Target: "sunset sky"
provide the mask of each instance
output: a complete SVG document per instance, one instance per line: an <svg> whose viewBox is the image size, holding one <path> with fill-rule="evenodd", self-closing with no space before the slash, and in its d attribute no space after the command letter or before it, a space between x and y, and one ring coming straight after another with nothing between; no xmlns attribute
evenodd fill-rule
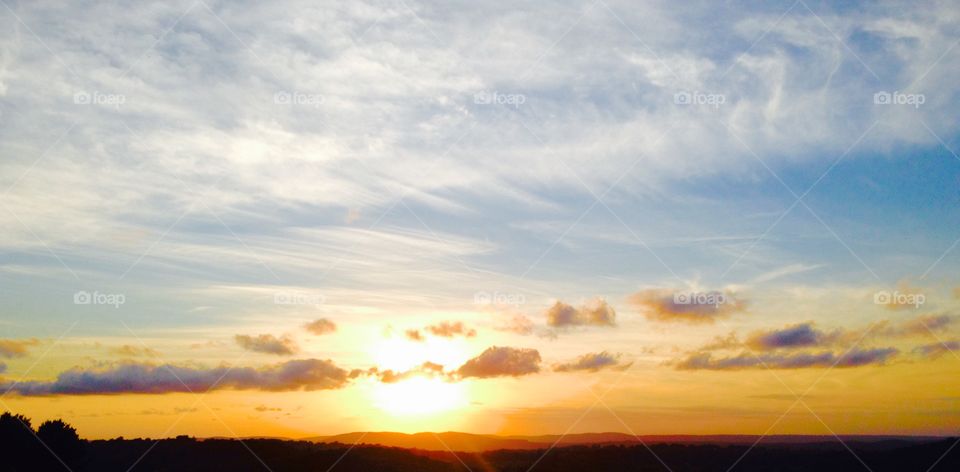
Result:
<svg viewBox="0 0 960 472"><path fill-rule="evenodd" d="M960 11L954 2L877 1L848 7L813 1L749 2L590 1L458 2L399 0L368 2L230 2L192 0L124 5L2 1L0 18L0 408L43 420L63 417L86 438L194 436L314 436L359 431L457 431L522 435L615 431L637 434L956 434L960 425L960 88Z"/></svg>

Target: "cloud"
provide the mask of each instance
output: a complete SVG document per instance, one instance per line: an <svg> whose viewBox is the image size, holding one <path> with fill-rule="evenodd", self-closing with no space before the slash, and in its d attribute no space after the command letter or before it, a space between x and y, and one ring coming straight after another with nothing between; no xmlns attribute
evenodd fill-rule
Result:
<svg viewBox="0 0 960 472"><path fill-rule="evenodd" d="M121 356L134 357L138 357L142 356L147 357L158 357L159 353L155 350L145 347L140 347L129 345L121 345L123 346L113 347L109 349L109 353Z"/></svg>
<svg viewBox="0 0 960 472"><path fill-rule="evenodd" d="M662 289L647 289L634 293L627 298L628 302L640 311L651 321L672 322L681 322L695 324L713 324L717 318L726 317L735 313L743 312L746 308L746 301L738 299L735 295L729 292L712 291L708 292L685 292Z"/></svg>
<svg viewBox="0 0 960 472"><path fill-rule="evenodd" d="M522 335L529 335L533 333L535 328L531 319L522 314L508 314L503 316L498 325L494 327L495 330L505 332L509 332Z"/></svg>
<svg viewBox="0 0 960 472"><path fill-rule="evenodd" d="M0 358L14 358L23 357L28 354L28 348L39 344L40 340L34 339L17 340L11 339L0 339Z"/></svg>
<svg viewBox="0 0 960 472"><path fill-rule="evenodd" d="M405 330L404 334L406 338L413 341L420 342L424 341L425 339L421 332L416 329L409 329Z"/></svg>
<svg viewBox="0 0 960 472"><path fill-rule="evenodd" d="M954 326L960 317L944 314L923 315L896 323L887 320L883 320L866 327L848 329L836 328L825 330L819 328L811 321L786 326L782 328L755 331L747 337L745 341L741 341L735 332L731 332L725 336L717 336L711 341L698 348L695 352L701 352L738 349L744 347L757 351L800 349L815 347L825 347L846 344L852 344L865 339L895 339L931 336L935 333L944 333Z"/></svg>
<svg viewBox="0 0 960 472"><path fill-rule="evenodd" d="M387 370L381 371L374 367L365 372L367 374L377 377L380 382L387 383L395 383L416 376L429 376L444 375L444 366L428 361L410 370L402 372L396 372L392 370Z"/></svg>
<svg viewBox="0 0 960 472"><path fill-rule="evenodd" d="M958 317L954 315L942 314L932 314L930 315L923 315L892 325L888 322L883 322L876 328L878 336L897 337L931 336L934 333L941 333L946 331L950 328L958 321Z"/></svg>
<svg viewBox="0 0 960 472"><path fill-rule="evenodd" d="M449 322L445 321L437 324L427 326L422 329L434 336L450 338L457 336L463 336L468 338L476 336L476 330L467 327L461 322ZM426 340L421 330L415 329L408 329L403 333L411 341L421 342Z"/></svg>
<svg viewBox="0 0 960 472"><path fill-rule="evenodd" d="M316 335L322 335L334 332L337 328L336 324L327 319L317 319L304 325L304 328L309 332Z"/></svg>
<svg viewBox="0 0 960 472"><path fill-rule="evenodd" d="M256 352L279 355L291 355L297 352L298 348L295 342L290 337L285 335L279 338L268 334L263 334L255 337L247 335L236 335L235 339L238 345L243 349Z"/></svg>
<svg viewBox="0 0 960 472"><path fill-rule="evenodd" d="M561 328L572 326L616 326L616 312L604 299L598 298L577 309L568 304L558 301L546 311L547 324L552 327Z"/></svg>
<svg viewBox="0 0 960 472"><path fill-rule="evenodd" d="M461 378L484 378L510 376L521 376L539 372L541 359L539 351L532 349L492 346L478 356L467 361L455 373Z"/></svg>
<svg viewBox="0 0 960 472"><path fill-rule="evenodd" d="M882 365L899 353L897 349L890 347L874 349L855 349L838 355L830 351L815 353L803 352L786 354L770 353L753 354L744 352L736 356L715 358L710 352L696 352L674 365L677 370L736 370L769 368L774 369L792 369L835 366L842 368L855 367L871 365Z"/></svg>
<svg viewBox="0 0 960 472"><path fill-rule="evenodd" d="M960 341L954 340L949 341L933 343L916 347L912 351L913 353L928 359L936 359L947 353L955 353L960 351Z"/></svg>
<svg viewBox="0 0 960 472"><path fill-rule="evenodd" d="M473 337L476 335L476 331L471 328L466 328L462 322L447 322L445 321L434 325L427 326L425 329L435 336L444 337L453 337L459 335L466 337Z"/></svg>
<svg viewBox="0 0 960 472"><path fill-rule="evenodd" d="M779 349L786 349L803 348L828 345L833 343L844 333L840 330L827 333L815 327L813 322L806 322L779 329L755 332L747 339L746 344L755 350L764 351Z"/></svg>
<svg viewBox="0 0 960 472"><path fill-rule="evenodd" d="M119 394L133 393L146 394L158 394L180 392L203 392L214 390L311 391L342 388L350 379L348 371L338 367L330 360L304 359L293 360L261 367L231 367L224 365L212 368L167 364L159 365L129 362L87 369L77 367L60 373L54 381L28 381L1 387L24 396Z"/></svg>
<svg viewBox="0 0 960 472"><path fill-rule="evenodd" d="M595 372L607 368L612 368L616 370L624 370L632 365L632 363L620 364L621 354L611 354L604 351L597 353L590 353L582 355L572 362L554 365L554 371L559 372L569 372L580 371Z"/></svg>

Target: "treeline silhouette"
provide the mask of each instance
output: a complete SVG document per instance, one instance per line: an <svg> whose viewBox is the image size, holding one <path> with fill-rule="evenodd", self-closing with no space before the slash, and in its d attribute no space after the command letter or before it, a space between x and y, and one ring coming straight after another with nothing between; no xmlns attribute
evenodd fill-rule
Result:
<svg viewBox="0 0 960 472"><path fill-rule="evenodd" d="M927 472L960 470L960 449L951 450L958 440L949 438L925 441L894 440L850 443L846 446L836 442L796 445L759 445L748 452L749 446L717 445L605 445L557 447L551 450L497 451L478 453L449 453L363 445L329 444L271 439L196 439L184 436L161 440L139 439L82 440L74 428L60 420L46 421L34 430L29 418L4 412L0 420L0 470L5 471L193 471L220 470L234 472L257 471L287 472L335 470L339 472L368 471L520 471L608 471L661 471L684 472L719 471L819 471Z"/></svg>

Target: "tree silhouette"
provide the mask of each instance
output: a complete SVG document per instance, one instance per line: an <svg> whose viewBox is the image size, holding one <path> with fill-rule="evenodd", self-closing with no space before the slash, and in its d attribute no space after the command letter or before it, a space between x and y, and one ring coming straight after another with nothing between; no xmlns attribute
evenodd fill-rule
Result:
<svg viewBox="0 0 960 472"><path fill-rule="evenodd" d="M8 470L29 470L34 463L33 459L37 456L38 448L41 447L33 432L30 419L22 415L5 412L0 417L0 457L6 458Z"/></svg>
<svg viewBox="0 0 960 472"><path fill-rule="evenodd" d="M41 424L37 431L37 437L50 449L47 453L51 453L56 456L49 458L56 462L61 461L71 469L75 469L79 460L83 454L83 444L78 435L76 429L59 419L51 421L47 421Z"/></svg>

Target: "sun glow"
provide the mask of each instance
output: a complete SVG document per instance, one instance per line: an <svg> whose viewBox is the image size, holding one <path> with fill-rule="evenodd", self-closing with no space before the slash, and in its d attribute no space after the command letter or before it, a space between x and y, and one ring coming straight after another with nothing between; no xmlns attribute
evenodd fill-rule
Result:
<svg viewBox="0 0 960 472"><path fill-rule="evenodd" d="M380 369L402 372L418 367L427 361L442 365L448 369L458 367L471 357L464 347L462 341L455 341L443 339L429 339L422 342L413 342L402 339L388 339L376 344L372 352L373 360Z"/></svg>
<svg viewBox="0 0 960 472"><path fill-rule="evenodd" d="M396 383L378 385L375 391L375 403L377 407L393 415L418 415L443 412L466 406L467 400L462 384L446 382L441 379L421 377L415 377Z"/></svg>
<svg viewBox="0 0 960 472"><path fill-rule="evenodd" d="M466 406L468 402L464 384L446 381L442 378L423 375L415 375L395 383L378 383L373 389L373 402L376 407L392 415L399 416L439 413ZM398 374L414 370L428 362L442 365L445 370L455 369L464 363L470 356L462 340L455 340L431 338L418 342L397 338L393 338L380 341L374 345L371 354L380 371L390 370Z"/></svg>

